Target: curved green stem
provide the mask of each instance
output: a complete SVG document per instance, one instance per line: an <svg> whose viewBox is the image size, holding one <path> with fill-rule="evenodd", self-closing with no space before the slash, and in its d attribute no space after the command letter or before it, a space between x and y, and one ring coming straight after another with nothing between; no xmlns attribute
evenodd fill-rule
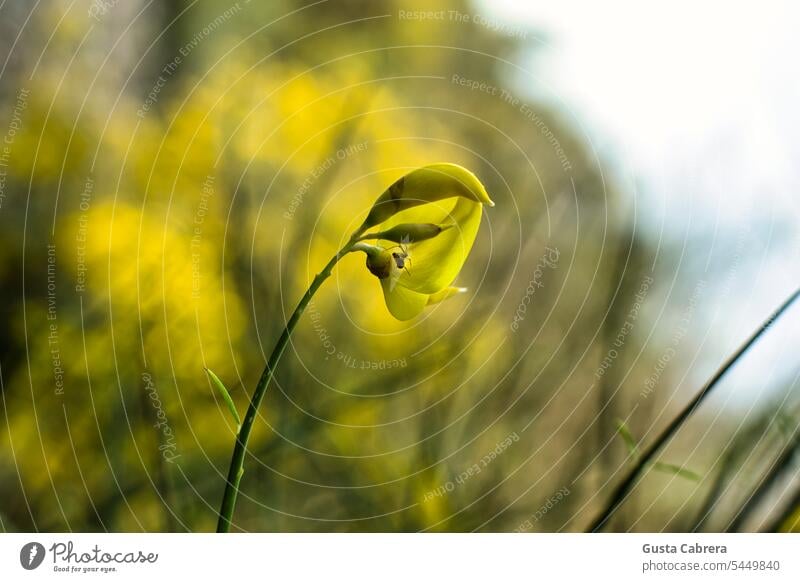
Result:
<svg viewBox="0 0 800 582"><path fill-rule="evenodd" d="M315 278L293 312L275 346L261 375L237 436L230 464L217 527L217 533L224 533L229 531L241 480L244 471L243 467L247 446L257 412L278 363L288 343L291 334L305 309L315 293L331 274L333 268L344 255L352 251L361 230L353 235L348 243L335 255Z"/></svg>
<svg viewBox="0 0 800 582"><path fill-rule="evenodd" d="M601 513L591 524L587 532L599 532L623 502L638 480L645 468L661 449L674 435L681 426L687 420L723 377L748 350L800 296L799 288L774 312L722 366L696 395L668 425L656 439L644 452L626 477L614 490L610 500Z"/></svg>

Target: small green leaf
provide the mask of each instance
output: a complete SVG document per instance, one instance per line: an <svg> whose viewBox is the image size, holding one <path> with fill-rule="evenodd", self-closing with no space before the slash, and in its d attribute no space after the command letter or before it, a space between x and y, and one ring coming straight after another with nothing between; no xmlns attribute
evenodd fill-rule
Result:
<svg viewBox="0 0 800 582"><path fill-rule="evenodd" d="M204 368L210 378L222 397L225 401L237 425L237 435L241 425L241 421L234 403L228 391L222 382L213 371L207 368Z"/></svg>
<svg viewBox="0 0 800 582"><path fill-rule="evenodd" d="M701 476L692 471L676 465L658 462L653 464L653 469L663 472L680 476L689 480L697 482L701 481Z"/></svg>
<svg viewBox="0 0 800 582"><path fill-rule="evenodd" d="M633 459L637 459L639 455L638 450L638 444L625 422L621 420L617 420L617 431L618 433L624 441L628 449L630 455Z"/></svg>

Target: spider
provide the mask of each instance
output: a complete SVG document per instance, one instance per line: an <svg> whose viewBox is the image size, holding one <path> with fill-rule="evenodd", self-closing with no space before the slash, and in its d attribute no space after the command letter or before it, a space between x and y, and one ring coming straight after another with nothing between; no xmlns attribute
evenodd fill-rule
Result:
<svg viewBox="0 0 800 582"><path fill-rule="evenodd" d="M399 248L399 252L392 252L391 255L398 269L402 269L411 274L408 266L411 262L407 248L404 244L400 244L389 248Z"/></svg>

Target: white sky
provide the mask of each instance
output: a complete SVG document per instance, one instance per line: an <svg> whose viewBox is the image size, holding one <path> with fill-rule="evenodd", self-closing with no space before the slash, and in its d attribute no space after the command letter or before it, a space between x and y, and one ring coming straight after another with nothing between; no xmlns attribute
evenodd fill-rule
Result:
<svg viewBox="0 0 800 582"><path fill-rule="evenodd" d="M539 48L523 59L539 80L519 80L530 92L561 107L568 106L589 129L591 140L609 166L623 172L622 184L636 184L640 205L659 229L663 220L667 238L680 245L690 223L690 248L695 269L705 267L707 249L714 236L718 269L730 268L731 253L742 232L746 239L731 291L722 299L709 288L705 309L729 311L733 316L713 324L721 330L720 351L728 350L800 284L800 2L693 2L682 0L659 3L630 0L580 1L482 0L483 11L511 26L530 26L527 41ZM761 354L769 360L787 343L800 344L800 308L774 329ZM752 363L752 378L763 372L764 359ZM685 285L694 286L693 275L685 273ZM796 349L790 371L797 372Z"/></svg>

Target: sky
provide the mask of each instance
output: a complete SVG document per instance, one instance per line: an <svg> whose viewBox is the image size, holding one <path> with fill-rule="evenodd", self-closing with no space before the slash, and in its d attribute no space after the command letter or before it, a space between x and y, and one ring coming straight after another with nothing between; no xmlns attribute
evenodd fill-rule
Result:
<svg viewBox="0 0 800 582"><path fill-rule="evenodd" d="M800 284L800 46L800 5L790 2L749 3L673 1L666 3L614 0L601 2L485 0L480 8L498 21L528 28L529 51L520 58L533 77L517 79L526 91L573 117L629 197L636 197L644 232L688 250L678 276L688 288L708 275L711 286L703 298L694 332L698 338L713 328L703 349L712 358L731 350ZM794 308L736 373L755 390L764 383L765 362L781 379L797 374L797 355L786 347L800 344L800 308ZM671 309L679 312L684 306L675 298Z"/></svg>

